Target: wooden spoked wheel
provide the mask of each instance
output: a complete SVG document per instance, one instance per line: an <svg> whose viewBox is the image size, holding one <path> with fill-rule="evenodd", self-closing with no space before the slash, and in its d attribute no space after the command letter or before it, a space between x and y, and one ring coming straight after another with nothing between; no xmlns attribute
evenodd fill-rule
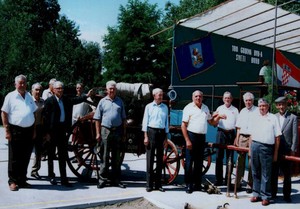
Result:
<svg viewBox="0 0 300 209"><path fill-rule="evenodd" d="M168 142L166 147L164 148L163 163L163 182L166 184L170 184L174 181L178 174L180 169L180 162L177 148L176 146L172 141L168 139L167 142Z"/></svg>
<svg viewBox="0 0 300 209"><path fill-rule="evenodd" d="M72 127L70 132L68 134L69 143L68 146L68 155L67 162L70 169L76 176L82 180L88 181L94 179L92 178L97 178L98 171L100 170L100 164L102 160L101 154L102 150L96 140L95 122L93 119L93 112L77 121ZM121 162L123 162L124 157L125 153L125 149L122 148L120 154Z"/></svg>
<svg viewBox="0 0 300 209"><path fill-rule="evenodd" d="M211 149L211 148L206 147L208 148L205 148L204 153L204 157L202 169L202 176L206 174L210 167L212 159L212 155L213 153ZM181 164L184 169L185 166L185 158L181 158ZM185 152L183 149L182 152Z"/></svg>
<svg viewBox="0 0 300 209"><path fill-rule="evenodd" d="M96 146L97 142L95 138L95 124L93 120L93 115L89 115L83 118L82 118L73 125L68 135L69 142L68 147L68 157L67 161L68 165L71 170L76 176L82 180L91 180L93 172L99 170L100 161L101 159L100 153Z"/></svg>

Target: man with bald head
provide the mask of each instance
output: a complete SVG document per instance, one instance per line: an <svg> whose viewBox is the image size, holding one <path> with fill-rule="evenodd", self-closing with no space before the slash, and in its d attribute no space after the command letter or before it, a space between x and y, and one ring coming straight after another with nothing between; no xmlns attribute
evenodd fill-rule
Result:
<svg viewBox="0 0 300 209"><path fill-rule="evenodd" d="M207 106L202 103L203 99L203 92L197 90L192 93L192 102L185 106L183 110L183 114L181 128L186 143L185 164L185 181L187 186L186 193L190 194L194 191L201 191L202 176L203 158L205 146L206 137L207 129L207 122L211 125L216 125L220 117L217 115L211 115L209 110Z"/></svg>

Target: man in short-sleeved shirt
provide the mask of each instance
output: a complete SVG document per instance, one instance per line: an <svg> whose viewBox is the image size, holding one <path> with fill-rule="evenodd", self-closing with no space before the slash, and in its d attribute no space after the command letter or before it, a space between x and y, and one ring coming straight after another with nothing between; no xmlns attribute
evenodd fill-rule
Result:
<svg viewBox="0 0 300 209"><path fill-rule="evenodd" d="M186 142L186 149L185 176L185 181L187 186L186 193L190 194L195 190L201 190L202 175L203 159L206 138L207 128L207 122L212 125L216 125L214 119L220 119L215 115L212 117L207 106L202 103L203 97L203 93L198 90L193 92L192 96L193 102L189 103L183 110L182 124L181 127L184 138Z"/></svg>
<svg viewBox="0 0 300 209"><path fill-rule="evenodd" d="M102 150L103 160L100 167L98 188L103 188L107 182L109 165L109 156L110 150L112 157L111 156L112 173L111 180L113 185L125 188L125 186L120 182L121 170L121 162L120 155L122 143L122 137L125 136L125 129L126 119L125 108L122 100L116 94L116 81L108 81L106 84L107 96L101 99L97 107L94 116L95 121L96 119L96 139L101 142L100 146L100 150Z"/></svg>
<svg viewBox="0 0 300 209"><path fill-rule="evenodd" d="M26 77L24 75L20 75L15 78L15 84L16 90L7 94L4 101L2 108L2 121L6 131L5 136L8 141L9 151L8 169L9 185L11 191L16 191L20 188L26 188L32 186L27 183L27 170L30 159L31 153L33 146L34 128L35 116L34 114L37 108L37 107L30 94L26 91L27 81Z"/></svg>
<svg viewBox="0 0 300 209"><path fill-rule="evenodd" d="M231 93L227 91L223 95L223 102L225 103L217 108L216 113L223 116L223 118L219 120L218 125L216 141L217 144L226 145L233 145L235 137L236 137L235 126L238 114L238 109L231 104L233 99ZM233 167L233 151L226 149L226 168L225 181L223 184L223 167L224 149L218 148L216 152L216 166L215 170L216 176L216 185L223 185L225 182L225 185L230 185L231 181L231 174L232 173L228 174L229 166L229 159ZM229 176L229 182L227 181ZM232 171L232 167L230 170Z"/></svg>
<svg viewBox="0 0 300 209"><path fill-rule="evenodd" d="M251 162L253 181L253 197L249 200L252 202L257 202L262 200L262 205L269 205L271 197L271 185L272 163L277 161L278 151L280 140L281 131L278 120L275 115L268 112L269 106L268 102L264 99L258 99L259 114L254 114L251 120L250 130L251 138L251 147L250 151L251 157Z"/></svg>
<svg viewBox="0 0 300 209"><path fill-rule="evenodd" d="M246 148L249 148L250 144L250 124L251 116L254 114L258 114L259 112L257 106L254 105L254 96L251 92L246 92L243 96L243 101L244 99L245 106L240 112L237 119L236 126L237 132L235 142L235 146ZM237 162L236 163L238 168L237 170L236 183L236 187L239 188L240 186L241 181L244 175L246 161L246 157L247 153L243 152L238 152ZM252 178L251 167L250 158L248 154L248 180L246 192L251 194L252 190L251 188L252 186Z"/></svg>

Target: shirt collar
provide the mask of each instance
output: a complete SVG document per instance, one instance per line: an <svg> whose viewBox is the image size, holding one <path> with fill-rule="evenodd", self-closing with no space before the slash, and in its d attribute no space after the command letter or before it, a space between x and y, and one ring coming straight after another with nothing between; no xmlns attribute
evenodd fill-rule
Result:
<svg viewBox="0 0 300 209"><path fill-rule="evenodd" d="M153 102L153 106L159 106L163 103L157 104L154 100Z"/></svg>

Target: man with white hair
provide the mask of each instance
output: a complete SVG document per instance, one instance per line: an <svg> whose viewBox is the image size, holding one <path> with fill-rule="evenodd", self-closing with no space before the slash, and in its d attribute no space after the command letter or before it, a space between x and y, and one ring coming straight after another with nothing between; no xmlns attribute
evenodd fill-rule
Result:
<svg viewBox="0 0 300 209"><path fill-rule="evenodd" d="M55 153L56 147L58 152L58 158L60 174L61 181L61 185L68 187L72 186L69 182L67 177L66 170L67 151L68 139L66 136L66 132L70 129L72 121L72 109L73 105L83 102L90 96L92 90L89 91L87 95L84 95L79 97L69 98L64 95L64 84L60 81L55 81L53 87L54 95L46 99L44 107L44 119L45 137L50 143L48 150L48 175L50 179L50 183L53 185L57 184L55 177L53 162L55 157Z"/></svg>
<svg viewBox="0 0 300 209"><path fill-rule="evenodd" d="M120 154L123 141L122 140L125 135L126 137L126 117L125 108L122 99L116 95L117 91L115 81L108 81L106 84L107 96L101 99L96 109L94 116L96 128L96 139L100 144L100 150L103 150L102 157L102 162L100 166L99 176L97 188L102 189L106 184L108 179L109 173L109 167L110 151L111 153L111 164L112 168L111 181L113 186L117 186L121 188L125 188L125 185L120 182L121 172L121 161Z"/></svg>
<svg viewBox="0 0 300 209"><path fill-rule="evenodd" d="M259 112L258 108L254 104L254 96L251 92L247 92L243 95L243 99L245 106L240 112L237 119L236 126L237 131L235 140L234 145L238 147L249 148L250 142L250 120L252 115L254 114L258 114ZM244 176L246 160L246 157L247 153L243 152L238 152L237 163L236 161L237 166L236 187L237 188L241 187L240 186L241 181ZM250 158L248 154L248 181L246 190L247 194L252 192L252 182L253 184L252 176Z"/></svg>
<svg viewBox="0 0 300 209"><path fill-rule="evenodd" d="M202 181L202 176L203 158L204 154L206 137L207 129L207 122L211 125L216 125L219 119L221 119L219 115L215 114L212 116L207 106L202 103L203 99L203 94L200 90L195 90L192 95L192 102L186 105L183 110L183 114L181 128L186 144L186 148L185 159L186 157L185 166L185 181L187 188L186 193L191 194L194 190L199 191L203 189L201 185Z"/></svg>
<svg viewBox="0 0 300 209"><path fill-rule="evenodd" d="M279 144L280 140L281 131L278 120L275 115L268 112L269 108L269 103L264 98L258 99L259 114L254 114L252 120L251 118L250 126L251 144L250 148L251 162L253 181L253 195L250 201L255 202L262 201L262 205L266 206L270 204L271 194L271 185L272 163L277 161Z"/></svg>
<svg viewBox="0 0 300 209"><path fill-rule="evenodd" d="M7 94L4 101L3 105L1 109L2 113L1 114L3 126L5 129L5 137L8 141L8 176L9 180L8 181L9 187L11 191L18 191L19 188L27 188L32 186L27 183L27 170L33 146L33 138L35 134L34 128L35 116L35 112L37 107L30 94L26 91L27 81L26 77L23 75L19 75L15 77L15 90Z"/></svg>
<svg viewBox="0 0 300 209"><path fill-rule="evenodd" d="M232 105L233 98L230 92L226 91L223 95L223 102L225 103L217 108L216 113L223 116L223 117L219 122L217 126L218 127L217 131L216 142L217 144L226 145L233 145L234 141L236 137L235 127L238 114L238 109ZM222 148L218 148L216 152L216 168L215 166L216 181L215 185L219 186L222 185L231 185L231 172L229 173L228 171L232 171L233 163L233 151L226 149L226 151ZM226 152L226 166L225 182L223 182L223 164L224 152ZM231 168L228 166L231 165Z"/></svg>
<svg viewBox="0 0 300 209"><path fill-rule="evenodd" d="M31 94L34 101L37 106L35 121L36 135L36 136L33 142L34 144L35 157L33 163L31 172L31 176L37 179L41 179L41 178L38 172L41 166L41 160L43 149L43 135L44 137L43 128L43 124L42 113L44 106L44 101L41 97L41 95L42 87L40 83L34 83L32 86L31 90Z"/></svg>
<svg viewBox="0 0 300 209"><path fill-rule="evenodd" d="M154 98L153 102L146 105L143 118L142 126L142 130L144 133L144 144L146 147L147 164L146 168L146 178L147 180L146 191L150 192L154 189L163 192L165 191L162 187L161 182L163 163L163 155L164 145L167 139L166 136L169 131L168 112L168 106L162 103L163 97L163 91L159 88L155 88L152 92ZM155 153L156 155L156 170L154 173L154 163Z"/></svg>
<svg viewBox="0 0 300 209"><path fill-rule="evenodd" d="M47 98L52 96L53 94L53 85L56 81L55 77L54 79L53 77L49 82L49 86L47 90L46 88L43 92L42 96L43 100L46 100Z"/></svg>

